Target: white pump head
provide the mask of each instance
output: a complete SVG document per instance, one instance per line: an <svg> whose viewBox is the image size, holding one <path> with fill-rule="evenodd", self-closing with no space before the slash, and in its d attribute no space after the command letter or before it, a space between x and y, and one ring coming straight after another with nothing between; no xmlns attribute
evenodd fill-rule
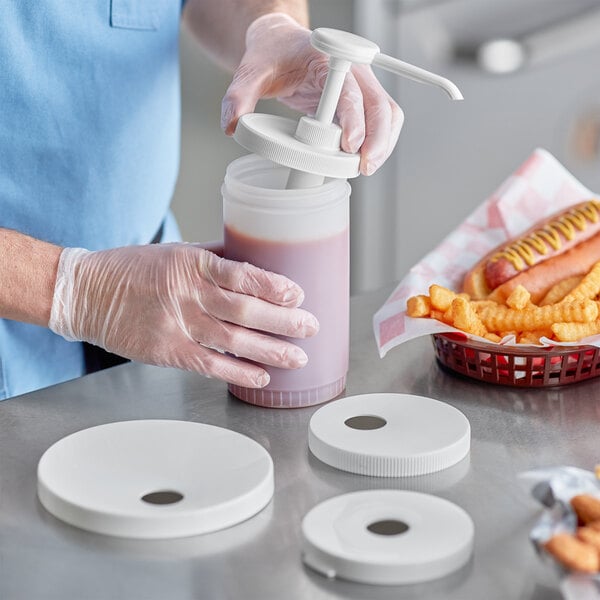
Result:
<svg viewBox="0 0 600 600"><path fill-rule="evenodd" d="M457 86L447 79L410 64L380 53L379 47L371 41L350 33L333 29L321 28L312 31L311 42L314 47L329 56L329 72L314 119L305 115L298 122L278 116L253 113L242 116L238 122L234 136L237 142L250 151L281 165L292 168L287 188L313 187L322 184L325 177L340 178L353 178L359 174L360 155L347 153L340 150L341 129L333 121L346 74L353 64L371 64L412 80L441 87L455 101L463 98Z"/></svg>

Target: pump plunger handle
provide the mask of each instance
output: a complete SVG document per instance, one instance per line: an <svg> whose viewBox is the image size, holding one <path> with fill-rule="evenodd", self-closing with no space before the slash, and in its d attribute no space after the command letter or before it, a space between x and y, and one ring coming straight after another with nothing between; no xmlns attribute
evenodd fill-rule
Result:
<svg viewBox="0 0 600 600"><path fill-rule="evenodd" d="M379 48L375 43L350 33L338 30L325 28L318 28L311 33L311 43L313 47L329 56L329 71L315 116L315 120L325 123L331 123L334 117L346 75L353 63L360 64L371 64L374 58L379 52Z"/></svg>

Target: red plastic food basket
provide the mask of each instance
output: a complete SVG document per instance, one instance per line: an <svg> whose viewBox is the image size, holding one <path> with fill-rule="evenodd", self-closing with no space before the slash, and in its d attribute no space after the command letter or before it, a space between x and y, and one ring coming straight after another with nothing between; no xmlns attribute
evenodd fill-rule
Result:
<svg viewBox="0 0 600 600"><path fill-rule="evenodd" d="M460 334L447 333L432 335L436 357L441 365L460 374L480 381L503 385L522 387L544 387L565 385L600 376L600 348L592 346L551 347L545 348L526 347L522 348L500 346L500 345L475 342Z"/></svg>

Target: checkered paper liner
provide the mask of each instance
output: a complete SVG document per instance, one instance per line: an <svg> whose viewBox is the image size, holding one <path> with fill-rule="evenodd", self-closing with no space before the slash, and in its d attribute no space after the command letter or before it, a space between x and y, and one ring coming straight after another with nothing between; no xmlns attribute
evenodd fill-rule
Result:
<svg viewBox="0 0 600 600"><path fill-rule="evenodd" d="M511 176L460 225L418 263L412 267L373 318L374 331L380 356L384 357L388 351L402 343L421 336L449 332L465 333L433 319L411 318L406 315L406 302L409 297L428 293L429 286L434 283L456 291L460 290L465 274L484 256L499 245L519 235L543 219L574 204L597 196L582 184L554 157L544 149L537 149ZM600 346L600 334L575 343L560 343L548 340L546 345L559 346ZM500 341L501 345L516 346L515 340L513 336ZM471 339L492 344L481 337L466 335Z"/></svg>

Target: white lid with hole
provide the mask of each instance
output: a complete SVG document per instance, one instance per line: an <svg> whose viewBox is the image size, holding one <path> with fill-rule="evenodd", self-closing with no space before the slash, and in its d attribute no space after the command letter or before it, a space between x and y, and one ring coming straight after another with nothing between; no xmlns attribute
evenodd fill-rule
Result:
<svg viewBox="0 0 600 600"><path fill-rule="evenodd" d="M302 524L303 544L303 560L307 566L328 577L335 577L363 583L392 585L424 582L442 577L462 567L469 561L473 548L474 526L470 517L463 509L444 499L423 493L393 490L369 490L342 495L329 499L313 508L305 517Z"/></svg>
<svg viewBox="0 0 600 600"><path fill-rule="evenodd" d="M237 524L256 514L267 505L273 494L273 465L270 455L261 445L243 435L218 427L205 424L170 420L145 420L111 423L79 431L58 441L45 452L38 465L38 496L43 506L57 518L83 529L113 536L152 539L190 536L217 530Z"/></svg>
<svg viewBox="0 0 600 600"><path fill-rule="evenodd" d="M347 397L324 406L314 413L309 423L309 448L316 457L333 467L354 473L373 476L388 477L416 476L435 472L452 466L468 455L470 447L470 425L463 413L448 404L430 398L406 394L377 393Z"/></svg>

